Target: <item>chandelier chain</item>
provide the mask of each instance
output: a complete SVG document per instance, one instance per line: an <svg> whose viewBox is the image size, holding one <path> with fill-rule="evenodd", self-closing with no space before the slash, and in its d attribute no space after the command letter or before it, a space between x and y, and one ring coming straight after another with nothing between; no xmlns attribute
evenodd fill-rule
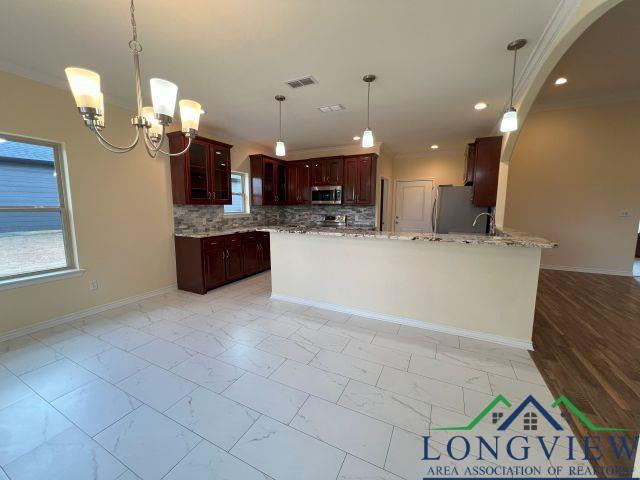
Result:
<svg viewBox="0 0 640 480"><path fill-rule="evenodd" d="M142 45L138 42L137 37L137 24L135 18L135 9L134 0L131 0L130 7L132 34L132 38L130 42L129 41L129 46L133 52L141 53L142 49Z"/></svg>

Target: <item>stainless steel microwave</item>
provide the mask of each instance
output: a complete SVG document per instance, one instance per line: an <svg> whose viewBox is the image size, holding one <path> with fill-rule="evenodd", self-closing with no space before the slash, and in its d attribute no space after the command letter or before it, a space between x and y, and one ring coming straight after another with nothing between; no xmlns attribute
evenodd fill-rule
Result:
<svg viewBox="0 0 640 480"><path fill-rule="evenodd" d="M342 186L314 186L311 190L311 204L342 204Z"/></svg>

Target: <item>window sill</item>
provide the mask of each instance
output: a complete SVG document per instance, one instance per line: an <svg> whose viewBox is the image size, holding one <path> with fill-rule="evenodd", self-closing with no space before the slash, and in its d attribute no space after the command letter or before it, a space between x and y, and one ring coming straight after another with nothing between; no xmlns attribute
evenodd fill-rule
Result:
<svg viewBox="0 0 640 480"><path fill-rule="evenodd" d="M0 291L8 290L21 287L43 283L46 283L63 279L77 277L83 275L85 271L84 269L76 268L71 268L66 270L44 273L39 273L29 276L12 279L0 280Z"/></svg>
<svg viewBox="0 0 640 480"><path fill-rule="evenodd" d="M251 215L251 213L224 213L223 216L226 217L250 217Z"/></svg>

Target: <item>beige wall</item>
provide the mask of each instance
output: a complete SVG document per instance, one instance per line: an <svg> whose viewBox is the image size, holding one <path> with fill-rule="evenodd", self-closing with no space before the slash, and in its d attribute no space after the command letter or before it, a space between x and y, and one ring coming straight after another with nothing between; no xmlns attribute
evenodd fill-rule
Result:
<svg viewBox="0 0 640 480"><path fill-rule="evenodd" d="M510 161L505 216L505 226L529 232L559 242L560 248L543 252L542 265L618 273L630 273L634 255L640 211L640 165L637 143L640 121L638 114L640 101L577 108L531 112L522 130ZM628 209L632 215L628 218L620 217L621 209Z"/></svg>
<svg viewBox="0 0 640 480"><path fill-rule="evenodd" d="M99 146L92 133L85 128L70 93L17 76L0 72L0 126L0 132L33 137L62 143L68 163L70 190L73 205L79 266L87 270L83 276L8 290L0 292L0 333L117 300L168 286L175 282L169 169L167 158L148 159L142 147L127 155L112 154ZM130 123L130 113L122 109L106 105L106 136L117 144L129 144L134 133ZM92 278L99 281L99 290L89 292L89 282Z"/></svg>
<svg viewBox="0 0 640 480"><path fill-rule="evenodd" d="M476 245L363 238L336 237L272 233L271 242L273 294L294 297L303 303L320 303L327 307L359 314L378 314L378 318L394 321L407 320L417 326L525 347L530 346L540 259L540 248L522 248L487 245Z"/></svg>
<svg viewBox="0 0 640 480"><path fill-rule="evenodd" d="M80 268L87 269L83 276L0 291L0 334L43 321L173 285L176 281L173 242L173 225L169 162L168 157L148 158L141 144L130 154L118 155L105 151L85 127L69 92L16 76L0 72L0 125L0 132L37 138L62 143L67 160ZM131 112L111 105L106 105L106 135L114 144L129 144L135 131L130 125ZM234 170L249 171L248 155L265 149L213 130L204 129L199 133L234 145L232 152L232 166ZM95 279L99 282L99 290L89 292L89 281Z"/></svg>
<svg viewBox="0 0 640 480"><path fill-rule="evenodd" d="M395 157L393 166L394 179L401 180L407 180L435 178L437 185L448 184L461 185L463 180L464 170L464 145L460 151L454 151L430 154L420 158L409 158Z"/></svg>

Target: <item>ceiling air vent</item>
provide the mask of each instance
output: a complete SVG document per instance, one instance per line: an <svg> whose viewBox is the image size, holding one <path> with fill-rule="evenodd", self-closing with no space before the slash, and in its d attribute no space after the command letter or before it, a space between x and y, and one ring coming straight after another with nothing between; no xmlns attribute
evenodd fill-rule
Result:
<svg viewBox="0 0 640 480"><path fill-rule="evenodd" d="M343 105L339 104L335 104L333 105L332 105L317 107L317 109L324 113L326 113L343 110L346 108Z"/></svg>
<svg viewBox="0 0 640 480"><path fill-rule="evenodd" d="M310 85L316 84L319 82L312 76L307 76L303 77L287 81L285 82L292 88L298 88Z"/></svg>

